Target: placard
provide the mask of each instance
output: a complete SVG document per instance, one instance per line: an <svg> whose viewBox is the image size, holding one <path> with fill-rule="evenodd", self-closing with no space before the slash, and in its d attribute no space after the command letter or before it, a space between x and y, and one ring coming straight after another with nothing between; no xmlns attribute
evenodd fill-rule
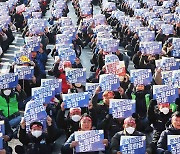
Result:
<svg viewBox="0 0 180 154"><path fill-rule="evenodd" d="M110 99L109 112L109 114L112 114L113 118L128 118L126 117L132 116L133 113L135 113L136 106L136 102L135 100L123 99Z"/></svg>
<svg viewBox="0 0 180 154"><path fill-rule="evenodd" d="M152 80L152 73L150 69L136 69L134 70L130 70L131 82L132 83L136 86L137 85L147 85L151 84Z"/></svg>
<svg viewBox="0 0 180 154"><path fill-rule="evenodd" d="M124 154L145 154L146 152L146 136L121 136L120 143L120 151Z"/></svg>
<svg viewBox="0 0 180 154"><path fill-rule="evenodd" d="M82 107L87 107L89 103L89 96L88 92L82 92L80 93L76 93L66 94L62 94L63 100L63 101L65 104L65 106L63 107L67 108Z"/></svg>
<svg viewBox="0 0 180 154"><path fill-rule="evenodd" d="M100 151L104 151L105 149L105 147L103 143L104 135L104 131L102 130L91 130L89 131L79 131L75 132L75 141L78 141L78 146L76 146L76 152L83 152Z"/></svg>
<svg viewBox="0 0 180 154"><path fill-rule="evenodd" d="M108 90L112 91L117 90L120 86L120 82L118 77L116 76L118 75L110 74L103 74L101 75L100 76L99 83L102 91L104 92L104 91Z"/></svg>
<svg viewBox="0 0 180 154"><path fill-rule="evenodd" d="M18 75L15 73L9 73L5 74L1 74L0 77L0 89L13 88L15 88L17 86L18 82Z"/></svg>
<svg viewBox="0 0 180 154"><path fill-rule="evenodd" d="M86 81L86 68L68 68L66 69L65 70L66 78L69 83L85 83Z"/></svg>

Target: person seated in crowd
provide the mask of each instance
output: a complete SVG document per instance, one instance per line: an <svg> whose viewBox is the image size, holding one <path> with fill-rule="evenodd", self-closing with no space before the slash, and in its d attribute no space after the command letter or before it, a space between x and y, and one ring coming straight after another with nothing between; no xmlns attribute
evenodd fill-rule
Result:
<svg viewBox="0 0 180 154"><path fill-rule="evenodd" d="M13 132L9 123L8 119L4 117L4 116L0 114L0 121L4 121L4 128L5 134L3 134L3 150L0 150L0 154L12 154L12 149L9 145L8 147L8 142L12 140L11 139L13 138Z"/></svg>
<svg viewBox="0 0 180 154"><path fill-rule="evenodd" d="M55 64L53 71L54 72L54 76L57 78L62 79L62 92L64 93L68 93L68 89L70 89L70 84L67 82L65 74L65 69L68 68L72 68L72 65L70 61L64 61L62 65L62 68L59 68L59 65L61 61L59 58Z"/></svg>
<svg viewBox="0 0 180 154"><path fill-rule="evenodd" d="M58 111L56 121L58 128L64 129L66 134L67 139L73 132L78 130L79 126L79 122L81 118L81 116L83 112L82 112L80 107L76 108L70 108L69 113L67 117L65 117L65 107L64 109L65 104L63 101L61 104L61 109ZM90 108L90 104L88 108L88 112L91 116L92 114L93 120L93 126L96 126L95 111L92 109L92 105ZM84 112L84 109L83 110Z"/></svg>
<svg viewBox="0 0 180 154"><path fill-rule="evenodd" d="M149 123L147 117L147 113L149 105L149 103L151 99L151 93L150 88L149 90L147 85L146 87L143 85L136 85L130 96L128 95L130 94L127 94L130 100L131 99L136 100L136 113L137 117L136 120L138 120L137 130L142 131L150 131L151 129L149 130L150 126L149 128Z"/></svg>
<svg viewBox="0 0 180 154"><path fill-rule="evenodd" d="M36 121L31 123L30 126L30 132L27 133L26 130L26 123L24 119L21 120L19 134L19 140L23 145L24 146L17 145L15 148L16 153L21 154L26 154L39 153L48 154L52 153L52 149L51 145L57 138L57 130L53 127L52 120L48 115L47 118L47 132L43 132L43 125L39 122Z"/></svg>
<svg viewBox="0 0 180 154"><path fill-rule="evenodd" d="M63 145L61 150L62 154L73 154L73 149L78 145L78 141L75 141L75 134L73 133L64 144L65 145ZM81 117L79 125L79 129L80 127L79 131L88 131L94 129L91 127L93 127L92 123L92 119L89 115L85 114ZM97 154L100 152L84 152L82 154ZM108 141L109 140L105 139L104 138L103 143L106 146L108 146ZM78 153L80 154L82 153Z"/></svg>
<svg viewBox="0 0 180 154"><path fill-rule="evenodd" d="M151 125L152 123L153 127L153 136L151 145L152 151L152 153L156 153L156 146L159 139L160 135L166 128L167 126L168 128L170 117L171 119L172 111L170 108L170 104L168 103L162 103L157 105L157 101L155 100L151 100L150 103L148 111L148 119Z"/></svg>
<svg viewBox="0 0 180 154"><path fill-rule="evenodd" d="M16 127L19 123L21 121L21 117L19 112L18 103L19 105L18 101L18 97L17 94L12 90L14 89L8 89L10 88L1 90L0 98L1 106L0 104L0 109L2 113L2 115L8 119L11 126L12 127ZM20 95L19 97L21 97Z"/></svg>
<svg viewBox="0 0 180 154"><path fill-rule="evenodd" d="M103 100L98 103L98 95L101 91L101 90L100 86L98 86L95 91L94 96L92 98L93 107L95 110L97 114L97 128L98 126L102 121L109 113L109 99L113 99L114 97L114 92L112 91L106 91L104 92L102 98L103 96Z"/></svg>
<svg viewBox="0 0 180 154"><path fill-rule="evenodd" d="M129 117L124 120L124 124L123 126L124 130L121 131L116 133L112 138L111 140L110 151L111 154L123 154L120 151L120 144L121 136L144 136L144 134L138 131L136 131L136 122L134 118L130 117Z"/></svg>
<svg viewBox="0 0 180 154"><path fill-rule="evenodd" d="M172 114L172 118L170 127L165 130L161 133L160 137L157 143L157 152L155 153L160 154L172 154L170 153L172 152L168 151L167 140L168 135L180 135L180 112L178 111L176 111L176 112Z"/></svg>

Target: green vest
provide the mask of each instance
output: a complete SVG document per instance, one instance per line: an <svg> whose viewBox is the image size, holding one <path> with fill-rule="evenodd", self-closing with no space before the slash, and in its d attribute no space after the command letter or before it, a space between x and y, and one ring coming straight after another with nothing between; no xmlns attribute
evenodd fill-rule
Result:
<svg viewBox="0 0 180 154"><path fill-rule="evenodd" d="M13 96L15 97L10 97L9 101L9 105L7 102L5 98L1 96L0 97L0 110L2 110L2 114L3 113L5 117L8 117L12 115L17 112L18 112L18 102L16 98L16 95ZM8 107L9 109L9 116L8 113Z"/></svg>
<svg viewBox="0 0 180 154"><path fill-rule="evenodd" d="M145 97L146 104L147 110L148 110L150 103L150 94L146 94ZM135 94L131 94L132 100L136 100L136 95Z"/></svg>

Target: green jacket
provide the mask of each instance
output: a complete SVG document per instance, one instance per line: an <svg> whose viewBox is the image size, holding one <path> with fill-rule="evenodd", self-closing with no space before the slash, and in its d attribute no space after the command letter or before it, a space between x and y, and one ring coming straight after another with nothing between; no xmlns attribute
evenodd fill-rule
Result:
<svg viewBox="0 0 180 154"><path fill-rule="evenodd" d="M4 97L0 96L0 109L6 118L7 117L8 117L12 115L17 112L18 112L18 102L16 98L16 95L12 96L14 97L10 97L9 102L9 104Z"/></svg>

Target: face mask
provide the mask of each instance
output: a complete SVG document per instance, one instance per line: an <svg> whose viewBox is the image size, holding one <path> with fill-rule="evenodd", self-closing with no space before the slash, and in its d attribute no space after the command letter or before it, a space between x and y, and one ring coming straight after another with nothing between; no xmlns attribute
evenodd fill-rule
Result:
<svg viewBox="0 0 180 154"><path fill-rule="evenodd" d="M126 132L129 134L133 134L135 130L135 128L133 127L128 127L127 129L126 127Z"/></svg>
<svg viewBox="0 0 180 154"><path fill-rule="evenodd" d="M71 119L75 122L78 122L81 118L81 116L77 115L73 115Z"/></svg>
<svg viewBox="0 0 180 154"><path fill-rule="evenodd" d="M42 135L42 131L38 130L34 130L36 131L32 131L32 135L37 138Z"/></svg>
<svg viewBox="0 0 180 154"><path fill-rule="evenodd" d="M167 114L169 113L169 108L163 107L165 108L160 109L161 112L166 115Z"/></svg>
<svg viewBox="0 0 180 154"><path fill-rule="evenodd" d="M9 89L5 90L4 90L3 94L4 92L4 95L9 96L11 92L11 90Z"/></svg>

